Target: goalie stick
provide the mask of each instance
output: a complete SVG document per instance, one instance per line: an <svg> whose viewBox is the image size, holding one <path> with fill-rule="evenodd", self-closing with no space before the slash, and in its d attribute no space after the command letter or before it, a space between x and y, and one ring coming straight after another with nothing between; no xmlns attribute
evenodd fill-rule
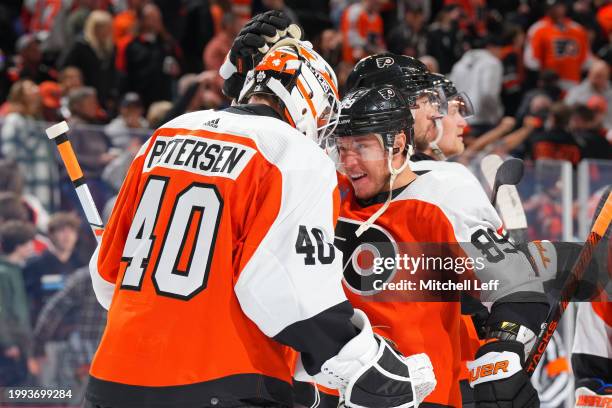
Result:
<svg viewBox="0 0 612 408"><path fill-rule="evenodd" d="M578 258L574 264L568 277L562 288L558 302L554 304L547 317L546 321L542 324L541 329L531 352L526 361L525 370L530 377L533 374L564 312L568 306L572 296L576 291L578 283L588 266L594 251L598 244L606 233L612 219L612 196L609 189L602 197L599 204L604 203L594 222L587 239L579 254Z"/></svg>
<svg viewBox="0 0 612 408"><path fill-rule="evenodd" d="M104 226L85 180L83 173L67 135L69 127L65 120L46 129L46 133L49 139L55 141L56 145L69 176L75 189L80 203L82 207L88 222L98 242L100 241L104 228Z"/></svg>
<svg viewBox="0 0 612 408"><path fill-rule="evenodd" d="M513 180L498 180L499 168L505 163L497 154L492 154L483 158L481 162L481 170L489 187L492 192L491 200L493 205L497 204L498 209L506 230L515 243L522 243L527 241L527 221L521 200L516 185L520 179L516 180L518 174L511 175ZM516 183L505 183L502 181L516 181ZM519 163L513 165L517 168ZM519 171L515 168L514 172ZM520 159L512 159L518 161ZM520 174L522 177L522 170Z"/></svg>

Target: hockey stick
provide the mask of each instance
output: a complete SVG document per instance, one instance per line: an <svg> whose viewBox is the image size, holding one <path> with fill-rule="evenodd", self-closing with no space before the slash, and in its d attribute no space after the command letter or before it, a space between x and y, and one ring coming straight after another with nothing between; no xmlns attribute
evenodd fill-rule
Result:
<svg viewBox="0 0 612 408"><path fill-rule="evenodd" d="M71 144L66 135L69 129L68 125L64 120L46 129L46 134L50 140L54 140L68 174L76 191L79 201L85 213L88 222L98 242L101 240L104 226L87 185L82 171Z"/></svg>
<svg viewBox="0 0 612 408"><path fill-rule="evenodd" d="M517 190L515 184L497 182L497 189L495 189L496 182L500 167L506 163L497 155L492 154L485 157L481 162L481 170L484 175L489 187L493 192L491 199L494 206L496 201L499 211L505 227L515 243L526 242L527 225L527 221L521 200ZM512 171L518 173L510 176L515 178L523 173L522 166L522 161L515 158L510 166L514 166ZM503 177L507 177L507 168Z"/></svg>
<svg viewBox="0 0 612 408"><path fill-rule="evenodd" d="M612 219L612 195L608 192L607 196L603 196L601 201L605 200L600 212L596 218L588 237L567 279L562 288L558 303L554 304L542 326L533 348L526 361L525 368L528 375L531 376L535 370L560 320L570 301L572 296L575 292L579 281L587 268L592 257L593 252L598 244L606 233Z"/></svg>

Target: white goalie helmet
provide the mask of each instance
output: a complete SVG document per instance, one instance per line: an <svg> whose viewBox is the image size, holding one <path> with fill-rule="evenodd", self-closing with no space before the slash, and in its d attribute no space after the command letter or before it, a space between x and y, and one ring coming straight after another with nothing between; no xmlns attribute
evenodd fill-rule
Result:
<svg viewBox="0 0 612 408"><path fill-rule="evenodd" d="M248 75L238 99L238 103L247 103L250 96L257 94L268 94L278 98L282 114L288 123L320 145L324 144L327 138L333 133L338 121L340 110L340 105L336 75L330 65L305 42L288 38L280 41L269 50L261 61Z"/></svg>

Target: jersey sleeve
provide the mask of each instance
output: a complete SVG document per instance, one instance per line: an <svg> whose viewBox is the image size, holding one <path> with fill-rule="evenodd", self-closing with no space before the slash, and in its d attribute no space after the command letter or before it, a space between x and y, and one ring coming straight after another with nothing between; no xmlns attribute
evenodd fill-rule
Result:
<svg viewBox="0 0 612 408"><path fill-rule="evenodd" d="M524 58L524 65L531 70L539 70L542 64L544 57L544 48L543 35L545 30L541 26L542 22L537 22L528 30L527 39L525 43Z"/></svg>
<svg viewBox="0 0 612 408"><path fill-rule="evenodd" d="M114 292L116 280L126 238L129 231L135 208L136 200L143 167L145 152L149 144L145 142L131 164L116 201L100 242L93 254L89 264L93 287L97 300L104 308L109 309Z"/></svg>
<svg viewBox="0 0 612 408"><path fill-rule="evenodd" d="M239 277L234 289L243 311L266 335L301 352L305 368L309 373L316 374L323 362L335 355L346 342L357 334L349 320L354 312L344 294L341 283L342 271L341 264L342 254L333 246L334 226L338 212L339 199L334 167L330 160L323 168L295 169L283 170L281 175L273 172L267 176L258 201L260 209L256 220L247 233L242 248L242 255L239 261Z"/></svg>
<svg viewBox="0 0 612 408"><path fill-rule="evenodd" d="M503 231L502 223L495 209L490 203L484 191L474 176L459 180L449 194L453 199L453 208L447 209L457 240L467 255L473 259L478 259L481 266L473 271L477 279L482 282L499 282L496 290L480 291L480 301L491 308L491 319L498 321L509 321L522 324L536 332L548 309L542 278L538 276L537 271L529 260L525 253L508 240Z"/></svg>

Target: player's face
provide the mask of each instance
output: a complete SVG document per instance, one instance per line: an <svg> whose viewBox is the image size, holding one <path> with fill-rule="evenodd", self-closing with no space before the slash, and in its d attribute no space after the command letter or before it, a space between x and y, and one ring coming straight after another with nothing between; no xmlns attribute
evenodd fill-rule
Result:
<svg viewBox="0 0 612 408"><path fill-rule="evenodd" d="M447 157L451 157L462 153L465 147L464 145L462 136L467 123L461 114L457 105L458 102L450 101L448 105L448 114L442 118L443 134L438 146Z"/></svg>
<svg viewBox="0 0 612 408"><path fill-rule="evenodd" d="M342 170L349 179L354 189L356 197L360 199L367 199L372 197L382 191L387 187L389 172L386 162L386 154L378 137L373 134L359 136L339 137L335 139L340 163Z"/></svg>
<svg viewBox="0 0 612 408"><path fill-rule="evenodd" d="M419 96L416 101L415 109L411 109L414 120L414 125L415 139L424 138L433 131L435 130L435 124L432 119L440 116L439 106L435 103L427 96Z"/></svg>

